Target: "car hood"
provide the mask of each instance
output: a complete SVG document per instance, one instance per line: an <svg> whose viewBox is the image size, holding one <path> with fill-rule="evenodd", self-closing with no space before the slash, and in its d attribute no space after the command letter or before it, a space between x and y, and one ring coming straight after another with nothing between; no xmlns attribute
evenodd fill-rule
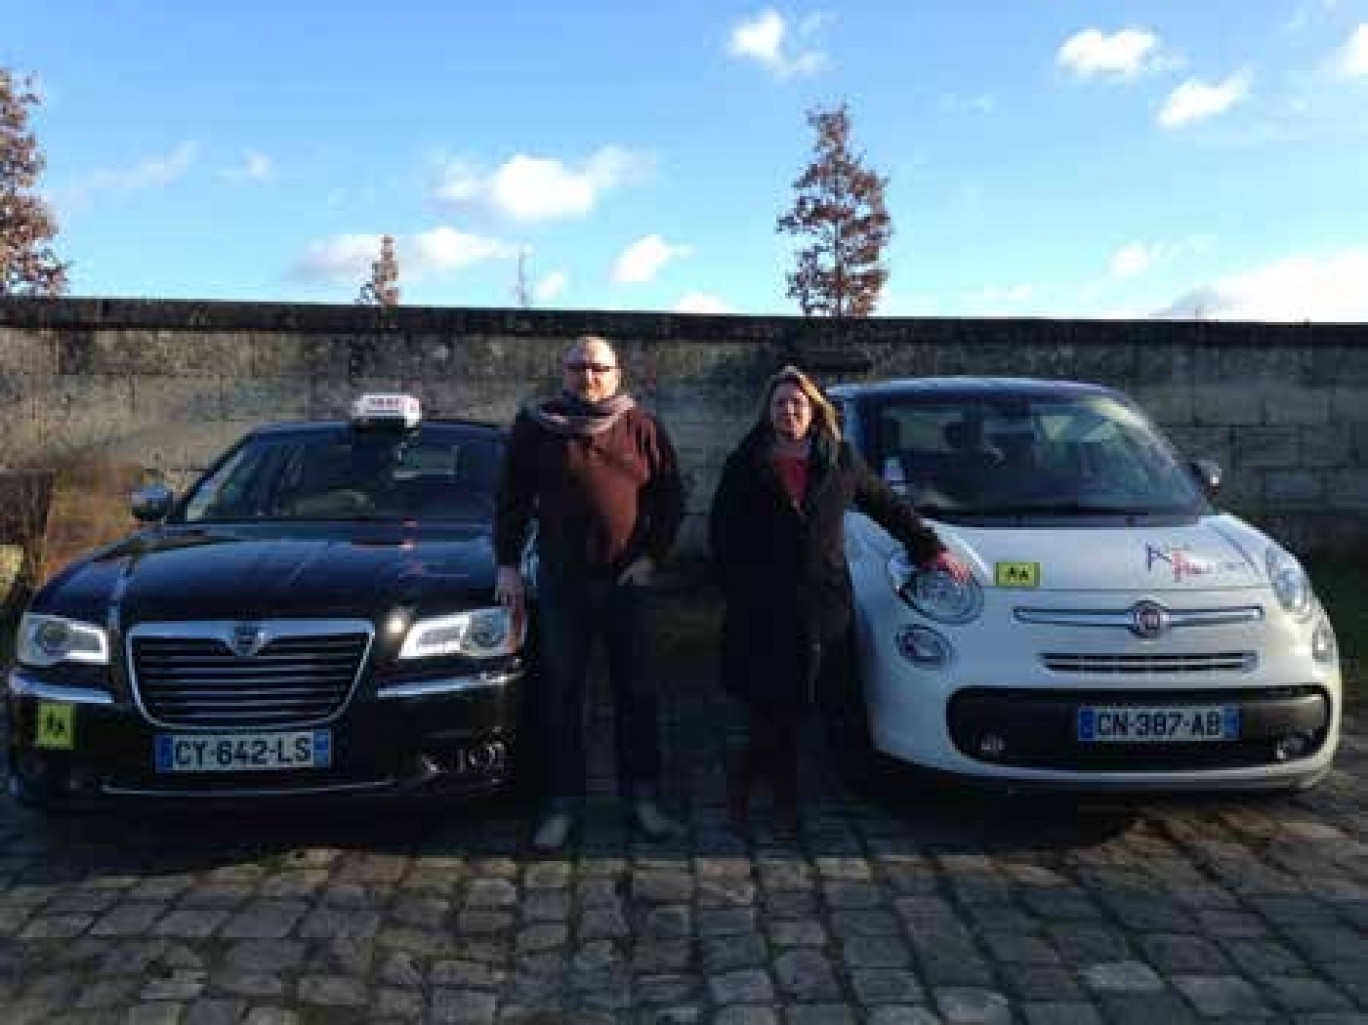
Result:
<svg viewBox="0 0 1368 1025"><path fill-rule="evenodd" d="M321 532L297 533L249 528L197 530L171 528L135 535L74 565L45 588L33 605L37 609L102 621L112 607L123 624L164 620L289 617L378 619L399 604L421 613L466 607L493 594L494 560L489 528L480 526L418 531L398 525L349 525Z"/></svg>
<svg viewBox="0 0 1368 1025"><path fill-rule="evenodd" d="M1265 586L1264 553L1271 542L1260 532L1232 516L1218 514L1179 524L1069 527L989 527L934 523L935 530L949 548L974 567L976 577L986 585L1047 591L1188 592ZM855 531L888 556L898 549L895 541L862 515Z"/></svg>

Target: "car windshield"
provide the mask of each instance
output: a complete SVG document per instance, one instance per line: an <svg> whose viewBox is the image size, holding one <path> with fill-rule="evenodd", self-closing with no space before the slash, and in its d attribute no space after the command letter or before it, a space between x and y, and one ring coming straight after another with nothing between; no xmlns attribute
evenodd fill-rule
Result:
<svg viewBox="0 0 1368 1025"><path fill-rule="evenodd" d="M487 433L425 424L418 432L360 431L344 428L256 436L247 440L194 486L176 519L183 522L342 520L491 520L494 488L502 447L499 439Z"/></svg>
<svg viewBox="0 0 1368 1025"><path fill-rule="evenodd" d="M1168 443L1134 406L1102 393L975 395L913 395L894 397L879 408L875 429L874 464L925 513L955 516L1084 515L1194 515L1209 509L1195 478L1181 465Z"/></svg>

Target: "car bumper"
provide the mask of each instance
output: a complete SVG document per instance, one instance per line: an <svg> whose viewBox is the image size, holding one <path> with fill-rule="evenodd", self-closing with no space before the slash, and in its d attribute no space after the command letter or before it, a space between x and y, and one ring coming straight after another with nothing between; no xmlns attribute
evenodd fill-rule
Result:
<svg viewBox="0 0 1368 1025"><path fill-rule="evenodd" d="M1339 668L1287 658L1273 672L1242 674L1223 682L1118 675L1062 680L1036 668L1033 654L990 645L962 646L960 659L942 670L924 670L912 665L865 624L858 657L873 744L878 753L920 768L995 785L1076 791L1246 791L1298 789L1313 785L1330 771L1339 742L1342 707ZM1231 709L1240 724L1237 740L1102 742L1079 739L1080 710L1119 707ZM897 631L886 627L881 633L890 637Z"/></svg>
<svg viewBox="0 0 1368 1025"><path fill-rule="evenodd" d="M21 799L39 805L81 807L123 802L178 803L333 801L477 797L504 788L516 769L525 670L519 667L495 673L396 684L352 701L337 719L312 729L327 730L328 764L318 767L204 771L159 770L156 749L158 735L192 736L210 731L160 728L148 722L132 702L113 699L107 690L59 685L25 669L11 669L8 685L10 787Z"/></svg>

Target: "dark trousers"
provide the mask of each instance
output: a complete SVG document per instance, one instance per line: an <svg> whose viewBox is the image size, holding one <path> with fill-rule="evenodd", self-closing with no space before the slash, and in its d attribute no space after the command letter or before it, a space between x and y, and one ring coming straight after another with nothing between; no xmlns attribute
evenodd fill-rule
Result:
<svg viewBox="0 0 1368 1025"><path fill-rule="evenodd" d="M614 711L619 796L626 798L658 796L661 767L657 690L651 673L650 618L651 594L646 586L617 584L613 579L562 574L543 566L538 575L538 629L540 672L533 696L535 723L547 769L546 789L552 807L569 811L584 798L586 770L583 721L589 663L594 640L601 637L605 647Z"/></svg>

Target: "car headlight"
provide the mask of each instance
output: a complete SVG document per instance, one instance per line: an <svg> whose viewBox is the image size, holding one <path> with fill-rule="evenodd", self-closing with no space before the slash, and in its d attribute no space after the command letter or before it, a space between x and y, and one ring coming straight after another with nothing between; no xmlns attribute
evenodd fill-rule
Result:
<svg viewBox="0 0 1368 1025"><path fill-rule="evenodd" d="M977 618L982 608L982 592L977 582L972 579L961 581L941 569L925 571L913 565L904 550L896 553L888 560L887 568L890 584L897 595L918 612L933 620L950 624L963 624Z"/></svg>
<svg viewBox="0 0 1368 1025"><path fill-rule="evenodd" d="M525 634L525 616L515 625L508 609L500 606L470 610L454 614L418 620L409 627L398 657L402 660L450 655L462 655L474 657L490 657L516 653L522 646Z"/></svg>
<svg viewBox="0 0 1368 1025"><path fill-rule="evenodd" d="M82 621L44 614L26 613L22 617L17 636L16 655L18 663L36 667L48 667L65 662L105 665L109 664L109 647L106 632L101 627Z"/></svg>
<svg viewBox="0 0 1368 1025"><path fill-rule="evenodd" d="M1271 586L1280 605L1287 611L1299 619L1308 619L1314 610L1315 599L1308 576L1295 558L1279 548L1270 546L1265 555L1265 563Z"/></svg>

